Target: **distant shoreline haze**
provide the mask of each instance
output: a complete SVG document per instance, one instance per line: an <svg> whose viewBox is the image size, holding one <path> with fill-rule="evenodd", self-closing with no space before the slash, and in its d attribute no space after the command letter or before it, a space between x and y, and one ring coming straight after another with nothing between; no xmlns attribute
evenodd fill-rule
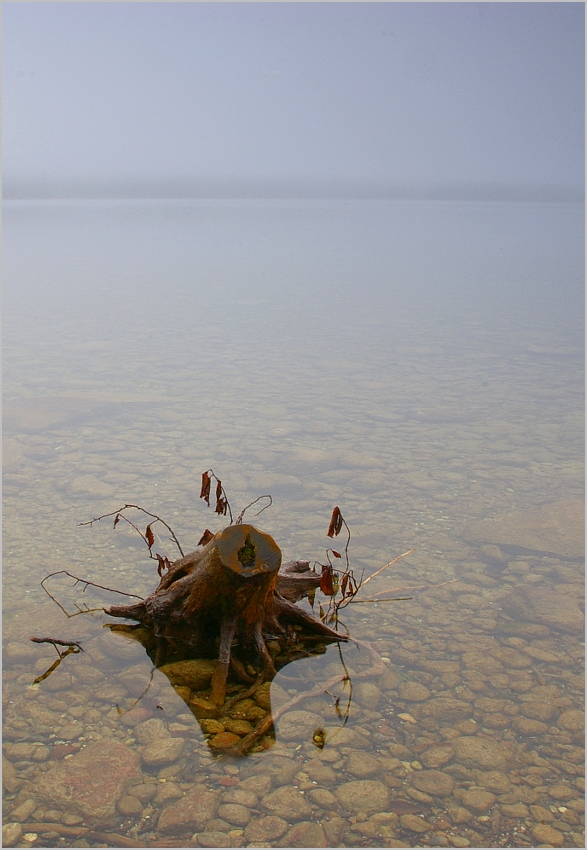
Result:
<svg viewBox="0 0 587 850"><path fill-rule="evenodd" d="M241 181L237 180L209 181L177 178L166 180L103 180L85 181L48 179L18 180L5 177L3 181L3 196L4 200L146 199L275 199L326 200L330 199L351 200L414 200L584 202L584 187L553 185L515 185L472 183L434 183L415 185L397 185L372 181L282 180Z"/></svg>

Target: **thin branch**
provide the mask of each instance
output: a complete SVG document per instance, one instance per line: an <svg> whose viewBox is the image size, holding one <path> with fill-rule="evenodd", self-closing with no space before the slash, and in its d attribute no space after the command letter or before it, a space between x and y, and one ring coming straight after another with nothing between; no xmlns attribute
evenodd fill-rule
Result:
<svg viewBox="0 0 587 850"><path fill-rule="evenodd" d="M181 556L184 557L184 552L172 528L160 517L138 505L134 504L125 504L121 509L110 512L88 521L79 523L77 527L87 526L91 526L95 523L109 517L115 516L115 526L119 518L123 519L133 527L147 544L151 551L146 535L141 532L128 518L124 516L123 511L130 508L138 510L153 518L155 522L160 522L169 532L171 536L171 540L175 543Z"/></svg>
<svg viewBox="0 0 587 850"><path fill-rule="evenodd" d="M48 590L45 586L45 582L52 577L60 574L64 574L75 580L74 588L79 583L84 583L83 593L90 586L103 590L143 600L140 596L98 584L94 582L80 578L66 570L58 570L44 577L40 585L47 594L63 612L67 618L71 618L80 614L104 609L100 607L92 609L88 608L82 609L76 604L78 611L74 614L70 614L52 594Z"/></svg>
<svg viewBox="0 0 587 850"><path fill-rule="evenodd" d="M364 585L384 571L385 569L399 561L401 559L415 551L415 548L413 548L402 554L389 562L366 579L361 583Z"/></svg>
<svg viewBox="0 0 587 850"><path fill-rule="evenodd" d="M30 637L30 641L37 643L50 643L50 644L68 647L75 646L81 651L84 651L80 643L76 641L64 641L59 639L47 638Z"/></svg>
<svg viewBox="0 0 587 850"><path fill-rule="evenodd" d="M255 517L260 515L261 513L272 505L272 497L268 494L260 496L243 508L236 520L234 524L237 525L242 524L242 520L245 513L247 509L251 507L262 499L269 499L269 503L254 515Z"/></svg>

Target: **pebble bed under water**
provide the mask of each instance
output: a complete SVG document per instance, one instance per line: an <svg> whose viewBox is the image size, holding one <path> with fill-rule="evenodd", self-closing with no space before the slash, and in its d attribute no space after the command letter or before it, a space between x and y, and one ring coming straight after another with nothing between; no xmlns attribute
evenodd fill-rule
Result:
<svg viewBox="0 0 587 850"><path fill-rule="evenodd" d="M124 348L94 332L91 317L72 309L61 321L59 338L49 337L44 316L31 317L24 340L8 334L5 399L4 558L4 847L580 847L584 841L584 713L582 577L583 536L582 397L579 347L537 328L490 332L480 320L450 325L401 322L391 341L385 327L354 328L311 325L287 336L288 320L264 321L263 339L253 354L248 348L259 318L246 306L207 323L209 338L224 337L222 350L188 345L192 334L180 323L181 304L171 318L159 312L166 344L133 326ZM370 574L412 546L416 550L365 586L364 598L385 592L409 600L348 606L343 621L354 637L372 643L383 661L384 673L349 686L301 700L277 722L274 744L238 760L210 743L245 734L270 709L266 691L206 718L206 684L175 684L152 664L140 644L103 628L111 620L99 611L68 618L37 586L45 574L61 570L143 596L156 584L156 568L130 530L104 523L81 529L76 524L133 501L164 516L190 551L206 526L216 530L221 522L198 501L199 474L212 465L237 509L261 493L271 493L275 504L255 522L277 540L285 558L323 558L330 511L338 503L352 530L351 561L356 574ZM323 655L297 660L277 673L269 694L274 707L342 672L340 652L331 644ZM51 590L68 611L120 602L122 598L77 585L63 576L52 579ZM36 685L31 684L58 658L51 645L30 643L31 636L78 640L82 647ZM359 646L341 648L351 680L371 663ZM187 705L198 699L198 720Z"/></svg>

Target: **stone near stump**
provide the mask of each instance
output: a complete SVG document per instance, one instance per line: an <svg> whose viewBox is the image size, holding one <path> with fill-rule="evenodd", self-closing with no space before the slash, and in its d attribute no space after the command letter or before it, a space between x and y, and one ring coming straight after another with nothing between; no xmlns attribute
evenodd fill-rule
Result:
<svg viewBox="0 0 587 850"><path fill-rule="evenodd" d="M182 754L184 747L184 742L181 738L166 737L156 739L146 746L141 755L141 759L143 763L149 766L161 766L175 762Z"/></svg>
<svg viewBox="0 0 587 850"><path fill-rule="evenodd" d="M308 821L302 821L292 827L282 839L277 843L277 847L308 848L325 848L329 846L323 827L319 824Z"/></svg>
<svg viewBox="0 0 587 850"><path fill-rule="evenodd" d="M217 663L215 659L192 659L166 664L159 668L162 673L164 673L172 684L190 688L193 691L198 691L206 689L209 685Z"/></svg>
<svg viewBox="0 0 587 850"><path fill-rule="evenodd" d="M201 827L215 816L219 803L219 791L210 791L204 786L196 786L180 800L171 804L161 812L158 823L158 829L165 834L174 834Z"/></svg>
<svg viewBox="0 0 587 850"><path fill-rule="evenodd" d="M478 543L491 543L499 545L512 546L578 560L584 556L584 533L585 505L582 499L570 499L556 502L528 512L513 512L492 520L470 523L465 529L462 537L469 542Z"/></svg>
<svg viewBox="0 0 587 850"><path fill-rule="evenodd" d="M245 840L250 843L262 843L276 840L282 837L288 828L287 822L283 819L273 815L269 815L250 822L245 829L244 834Z"/></svg>
<svg viewBox="0 0 587 850"><path fill-rule="evenodd" d="M97 820L107 819L115 815L117 802L124 794L128 786L141 781L142 776L139 766L139 757L137 753L121 743L106 739L91 744L67 760L57 763L30 783L29 790L37 801L62 810L77 812L88 819Z"/></svg>
<svg viewBox="0 0 587 850"><path fill-rule="evenodd" d="M412 778L412 783L417 789L426 794L442 797L446 797L450 795L454 789L454 780L449 774L433 769L420 771L414 774Z"/></svg>
<svg viewBox="0 0 587 850"><path fill-rule="evenodd" d="M211 748L220 750L232 747L241 740L240 736L231 732L223 731L214 735L208 742L208 743Z"/></svg>
<svg viewBox="0 0 587 850"><path fill-rule="evenodd" d="M389 801L389 791L382 782L375 780L358 780L341 784L336 790L335 794L341 805L346 809L355 813L363 812L368 815L385 811Z"/></svg>
<svg viewBox="0 0 587 850"><path fill-rule="evenodd" d="M287 820L292 820L300 818L308 818L311 814L311 808L304 796L295 788L289 786L285 786L278 789L270 794L262 800L262 806L274 814Z"/></svg>
<svg viewBox="0 0 587 850"><path fill-rule="evenodd" d="M280 717L276 724L276 728L277 738L284 741L304 741L311 740L313 734L316 729L321 727L323 723L323 718L319 715L303 710L295 710L287 712Z"/></svg>
<svg viewBox="0 0 587 850"><path fill-rule="evenodd" d="M511 761L511 753L504 745L489 738L473 736L465 736L451 741L455 751L455 760L466 767L487 770L495 769L502 770L508 767Z"/></svg>

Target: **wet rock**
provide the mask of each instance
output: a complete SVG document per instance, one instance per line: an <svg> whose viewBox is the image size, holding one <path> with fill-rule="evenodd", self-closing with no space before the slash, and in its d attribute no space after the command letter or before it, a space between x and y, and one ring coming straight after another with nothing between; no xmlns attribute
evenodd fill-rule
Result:
<svg viewBox="0 0 587 850"><path fill-rule="evenodd" d="M400 686L404 681L401 675L390 669L385 671L380 680L381 687L384 691L393 690L398 690Z"/></svg>
<svg viewBox="0 0 587 850"><path fill-rule="evenodd" d="M259 774L270 777L275 777L275 784L287 785L293 778L299 769L293 759L289 759L284 757L277 756L264 759L261 763L255 766L252 772L256 777ZM249 790L254 790L254 788L248 786L248 779L241 782L240 787L245 787Z"/></svg>
<svg viewBox="0 0 587 850"><path fill-rule="evenodd" d="M561 713L556 724L561 729L572 732L582 732L585 726L585 715L583 711L571 709Z"/></svg>
<svg viewBox="0 0 587 850"><path fill-rule="evenodd" d="M272 787L273 783L272 775L255 775L240 781L240 788L252 792L260 797L263 797L268 794Z"/></svg>
<svg viewBox="0 0 587 850"><path fill-rule="evenodd" d="M192 828L196 829L201 827L215 816L219 803L219 793L215 791L209 791L204 785L196 786L184 797L163 810L158 820L158 829L165 834L179 833Z"/></svg>
<svg viewBox="0 0 587 850"><path fill-rule="evenodd" d="M363 750L368 749L369 743L365 736L354 729L338 726L323 726L326 736L326 747L332 746L335 747L348 747Z"/></svg>
<svg viewBox="0 0 587 850"><path fill-rule="evenodd" d="M353 699L361 706L366 709L375 710L379 705L381 698L381 689L376 685L369 682L358 682L353 689Z"/></svg>
<svg viewBox="0 0 587 850"><path fill-rule="evenodd" d="M189 707L197 719L217 718L219 713L219 708L208 700L198 697L193 697L189 703Z"/></svg>
<svg viewBox="0 0 587 850"><path fill-rule="evenodd" d="M184 748L184 741L180 738L165 737L156 739L146 746L141 755L142 762L149 766L160 766L174 762L181 756Z"/></svg>
<svg viewBox="0 0 587 850"><path fill-rule="evenodd" d="M319 715L302 710L298 711L289 711L282 715L277 722L276 726L278 739L285 741L300 741L311 740L313 734L316 729L321 727L323 723L323 718Z"/></svg>
<svg viewBox="0 0 587 850"><path fill-rule="evenodd" d="M389 791L382 782L374 780L359 780L344 783L336 789L335 794L341 805L346 809L354 813L363 812L368 815L386 810L389 799Z"/></svg>
<svg viewBox="0 0 587 850"><path fill-rule="evenodd" d="M304 770L311 780L324 784L334 783L336 780L336 774L328 765L324 764L318 759L312 759L304 764Z"/></svg>
<svg viewBox="0 0 587 850"><path fill-rule="evenodd" d="M459 824L470 822L474 816L470 811L462 806L456 805L450 805L447 810L447 814L452 823Z"/></svg>
<svg viewBox="0 0 587 850"><path fill-rule="evenodd" d="M225 820L229 823L238 827L243 827L247 825L251 819L251 815L248 808L242 805L235 803L225 803L220 806L217 813L219 817Z"/></svg>
<svg viewBox="0 0 587 850"><path fill-rule="evenodd" d="M522 735L526 736L539 735L545 734L548 730L548 726L543 722L523 717L516 717L512 722L513 727Z"/></svg>
<svg viewBox="0 0 587 850"><path fill-rule="evenodd" d="M121 743L106 738L91 744L67 760L56 764L31 782L30 793L37 801L52 805L59 809L77 812L88 818L100 820L114 816L116 803L124 794L128 786L141 780L138 754Z"/></svg>
<svg viewBox="0 0 587 850"><path fill-rule="evenodd" d="M208 719L203 719L200 725L202 730L206 734L210 734L214 735L225 731L225 727L224 723L217 719L210 718Z"/></svg>
<svg viewBox="0 0 587 850"><path fill-rule="evenodd" d="M249 790L245 790L241 788L235 788L224 793L222 798L224 803L234 803L251 808L255 807L258 802L258 798L256 794Z"/></svg>
<svg viewBox="0 0 587 850"><path fill-rule="evenodd" d="M280 817L269 815L250 822L245 829L244 834L245 840L250 843L263 843L273 841L282 837L288 828L287 822Z"/></svg>
<svg viewBox="0 0 587 850"><path fill-rule="evenodd" d="M167 803L171 800L177 799L182 797L183 793L180 787L173 782L163 782L165 783L160 783L156 786L156 792L152 798L155 805L160 806Z"/></svg>
<svg viewBox="0 0 587 850"><path fill-rule="evenodd" d="M319 824L308 821L303 821L294 825L287 833L277 844L278 847L323 848L328 847L328 842L323 827Z"/></svg>
<svg viewBox="0 0 587 850"><path fill-rule="evenodd" d="M337 806L337 801L335 796L329 791L325 789L315 789L309 791L309 796L315 804L324 809L335 809Z"/></svg>
<svg viewBox="0 0 587 850"><path fill-rule="evenodd" d="M448 697L438 697L432 699L422 706L422 713L424 717L428 717L450 723L465 719L470 716L472 709L472 705L468 702Z"/></svg>
<svg viewBox="0 0 587 850"><path fill-rule="evenodd" d="M335 847L339 846L340 837L341 837L344 826L344 821L340 816L335 814L326 819L322 820L321 823L330 846Z"/></svg>
<svg viewBox="0 0 587 850"><path fill-rule="evenodd" d="M496 801L496 796L483 788L473 787L468 789L462 794L461 801L462 805L467 809L482 813L488 810Z"/></svg>
<svg viewBox="0 0 587 850"><path fill-rule="evenodd" d="M468 768L493 769L503 769L509 766L511 759L510 751L503 745L489 738L473 736L465 736L451 741L455 751L455 757L458 762Z"/></svg>
<svg viewBox="0 0 587 850"><path fill-rule="evenodd" d="M549 786L549 793L552 798L556 800L563 801L571 799L577 794L570 785L562 782L558 782Z"/></svg>
<svg viewBox="0 0 587 850"><path fill-rule="evenodd" d="M537 805L531 805L529 810L531 815L534 820L538 822L549 823L555 820L553 813L547 808L543 806Z"/></svg>
<svg viewBox="0 0 587 850"><path fill-rule="evenodd" d="M552 703L546 702L539 702L530 701L526 702L522 702L520 710L522 715L527 718L538 720L543 722L547 722L556 715L557 711L556 707Z"/></svg>
<svg viewBox="0 0 587 850"><path fill-rule="evenodd" d="M477 784L496 794L505 794L509 792L512 786L510 781L505 773L496 770L484 772L478 770L474 772Z"/></svg>
<svg viewBox="0 0 587 850"><path fill-rule="evenodd" d="M311 808L304 796L295 788L288 786L284 786L269 794L262 802L263 807L279 817L289 820L308 818L311 814Z"/></svg>
<svg viewBox="0 0 587 850"><path fill-rule="evenodd" d="M584 557L584 527L585 509L584 502L579 499L570 499L556 502L528 512L513 512L494 520L469 523L463 534L465 540L477 543L490 543L498 545L515 546L530 550L560 555L574 559Z"/></svg>
<svg viewBox="0 0 587 850"><path fill-rule="evenodd" d="M162 720L156 718L152 718L137 725L134 729L134 735L141 744L149 744L158 739L169 737L169 733L166 726Z"/></svg>
<svg viewBox="0 0 587 850"><path fill-rule="evenodd" d="M400 824L402 828L412 832L421 833L427 832L432 829L432 826L419 816L411 814L400 815Z"/></svg>
<svg viewBox="0 0 587 850"><path fill-rule="evenodd" d="M147 709L138 706L124 713L122 720L123 724L132 728L144 722L151 717L151 712Z"/></svg>
<svg viewBox="0 0 587 850"><path fill-rule="evenodd" d="M21 839L23 832L21 824L12 822L2 825L2 847L8 847L8 848L16 846Z"/></svg>
<svg viewBox="0 0 587 850"><path fill-rule="evenodd" d="M355 750L349 754L347 765L347 771L354 776L360 779L375 775L381 772L381 764L377 759L368 753Z"/></svg>
<svg viewBox="0 0 587 850"><path fill-rule="evenodd" d="M138 785L131 786L128 790L128 793L140 800L143 803L149 802L154 796L158 790L158 784L154 783L142 783Z"/></svg>
<svg viewBox="0 0 587 850"><path fill-rule="evenodd" d="M450 795L454 789L454 779L449 775L437 770L432 769L430 770L423 770L418 772L413 775L412 782L415 788L426 794L442 797L446 797Z"/></svg>
<svg viewBox="0 0 587 850"><path fill-rule="evenodd" d="M235 745L241 740L240 736L234 733L222 731L215 735L208 742L211 747L215 749L227 749Z"/></svg>
<svg viewBox="0 0 587 850"><path fill-rule="evenodd" d="M454 748L449 744L432 747L421 754L420 759L423 765L428 768L435 769L443 766L449 763L452 759L454 755Z"/></svg>
<svg viewBox="0 0 587 850"><path fill-rule="evenodd" d="M205 831L196 834L195 837L198 846L208 848L224 848L233 846L230 836L223 832L219 831Z"/></svg>
<svg viewBox="0 0 587 850"><path fill-rule="evenodd" d="M528 817L530 813L528 808L525 804L521 803L516 803L518 804L504 805L501 806L501 811L506 817L513 818L523 818Z"/></svg>
<svg viewBox="0 0 587 850"><path fill-rule="evenodd" d="M428 700L430 696L430 691L424 685L411 681L403 681L399 687L399 694L402 699L409 702L420 702Z"/></svg>
<svg viewBox="0 0 587 850"><path fill-rule="evenodd" d="M25 822L30 819L30 817L34 811L38 808L36 801L32 799L27 799L11 810L10 815L11 821L20 823Z"/></svg>
<svg viewBox="0 0 587 850"><path fill-rule="evenodd" d="M583 598L583 589L578 585L564 585L559 587L527 586L517 589L516 593L509 596L502 602L502 607L509 615L521 620L540 623L556 630L571 634L582 633L584 628L584 616L579 606Z"/></svg>
<svg viewBox="0 0 587 850"><path fill-rule="evenodd" d="M222 722L223 722L225 731L231 732L240 736L245 736L254 729L253 724L246 720L229 718L223 719Z"/></svg>
<svg viewBox="0 0 587 850"><path fill-rule="evenodd" d="M139 799L131 795L125 795L119 799L117 803L117 808L120 814L127 816L137 816L141 814L143 809L143 805Z"/></svg>
<svg viewBox="0 0 587 850"><path fill-rule="evenodd" d="M280 706L286 703L290 699L289 695L285 689L275 682L263 684L256 692L254 700L256 705L267 711Z"/></svg>
<svg viewBox="0 0 587 850"><path fill-rule="evenodd" d="M217 662L213 659L192 659L188 660L180 661L164 665L159 669L169 680L172 684L187 687L194 691L199 691L208 687Z"/></svg>
<svg viewBox="0 0 587 850"><path fill-rule="evenodd" d="M534 838L542 845L550 845L554 847L560 847L564 845L565 841L564 834L548 824L539 823L534 826L531 831Z"/></svg>

